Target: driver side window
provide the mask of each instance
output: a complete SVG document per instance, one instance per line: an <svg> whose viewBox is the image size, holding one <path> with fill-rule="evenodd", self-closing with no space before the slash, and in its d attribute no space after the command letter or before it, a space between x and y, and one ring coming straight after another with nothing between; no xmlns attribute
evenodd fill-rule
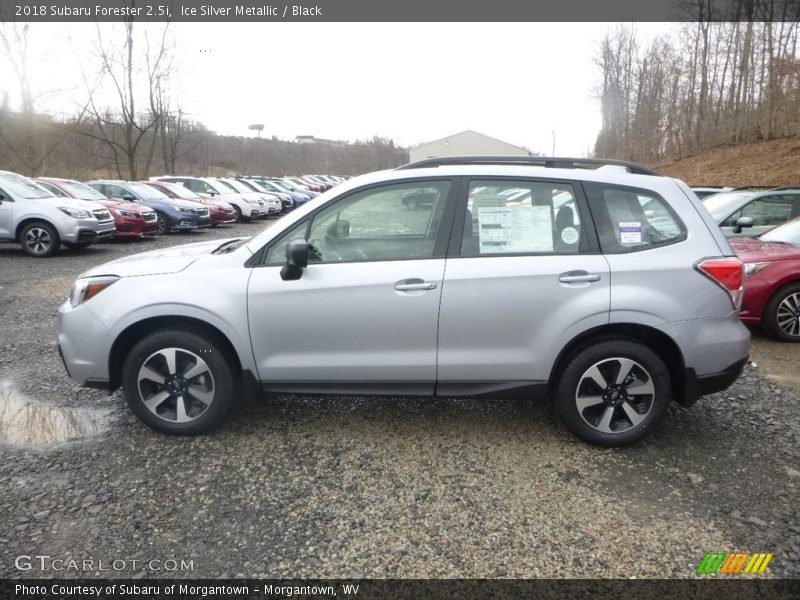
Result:
<svg viewBox="0 0 800 600"><path fill-rule="evenodd" d="M308 237L308 241L315 251L309 258L309 262L342 262L433 258L434 247L450 185L448 181L425 181L421 182L405 182L372 188L349 195L322 210L314 216Z"/></svg>

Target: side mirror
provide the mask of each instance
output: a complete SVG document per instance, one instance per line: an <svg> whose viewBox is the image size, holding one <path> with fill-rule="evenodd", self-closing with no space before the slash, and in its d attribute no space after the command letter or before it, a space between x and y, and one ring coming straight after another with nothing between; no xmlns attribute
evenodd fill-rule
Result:
<svg viewBox="0 0 800 600"><path fill-rule="evenodd" d="M297 280L302 276L303 270L308 266L308 252L309 254L308 242L304 239L300 238L289 241L286 247L286 254L287 262L282 268L280 273L282 280Z"/></svg>
<svg viewBox="0 0 800 600"><path fill-rule="evenodd" d="M754 221L752 217L740 217L735 224L734 233L740 234L743 228L749 228L754 225Z"/></svg>
<svg viewBox="0 0 800 600"><path fill-rule="evenodd" d="M122 196L122 200L126 201L127 202L133 202L135 201L135 197L134 196L129 194L126 194Z"/></svg>

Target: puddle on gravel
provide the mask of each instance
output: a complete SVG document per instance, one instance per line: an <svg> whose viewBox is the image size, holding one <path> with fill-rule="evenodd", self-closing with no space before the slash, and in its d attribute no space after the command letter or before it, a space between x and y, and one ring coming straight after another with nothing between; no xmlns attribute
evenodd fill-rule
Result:
<svg viewBox="0 0 800 600"><path fill-rule="evenodd" d="M88 409L74 409L46 404L28 398L22 394L8 381L0 381L0 442L23 446L45 446L62 442L84 438L96 435L105 429L107 419L105 412Z"/></svg>

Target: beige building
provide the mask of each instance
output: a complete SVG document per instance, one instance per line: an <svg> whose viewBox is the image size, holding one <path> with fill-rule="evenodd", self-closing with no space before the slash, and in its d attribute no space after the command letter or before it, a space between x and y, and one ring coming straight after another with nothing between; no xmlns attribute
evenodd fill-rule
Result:
<svg viewBox="0 0 800 600"><path fill-rule="evenodd" d="M411 162L445 156L497 155L504 156L527 156L532 155L528 150L471 130L467 130L456 134L410 148L409 157Z"/></svg>

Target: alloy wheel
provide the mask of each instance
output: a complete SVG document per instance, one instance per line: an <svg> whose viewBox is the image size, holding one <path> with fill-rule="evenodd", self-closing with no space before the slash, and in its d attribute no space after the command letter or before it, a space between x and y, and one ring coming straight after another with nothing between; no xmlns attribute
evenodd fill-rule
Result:
<svg viewBox="0 0 800 600"><path fill-rule="evenodd" d="M26 232L24 243L31 253L38 255L46 254L50 249L52 245L52 239L50 235L45 229L38 227L33 227Z"/></svg>
<svg viewBox="0 0 800 600"><path fill-rule="evenodd" d="M187 423L199 418L212 404L215 392L215 384L213 376L206 362L199 355L184 349L171 347L159 350L148 357L138 371L137 384L140 398L145 407L156 416L173 423Z"/></svg>
<svg viewBox="0 0 800 600"><path fill-rule="evenodd" d="M636 427L645 420L652 409L655 392L655 387L651 376L641 364L628 358L614 357L597 362L584 372L579 381L575 396L576 408L582 419L591 427L600 432L608 434L622 433Z"/></svg>
<svg viewBox="0 0 800 600"><path fill-rule="evenodd" d="M796 337L800 336L800 292L787 295L778 305L776 319L778 327L789 336Z"/></svg>

